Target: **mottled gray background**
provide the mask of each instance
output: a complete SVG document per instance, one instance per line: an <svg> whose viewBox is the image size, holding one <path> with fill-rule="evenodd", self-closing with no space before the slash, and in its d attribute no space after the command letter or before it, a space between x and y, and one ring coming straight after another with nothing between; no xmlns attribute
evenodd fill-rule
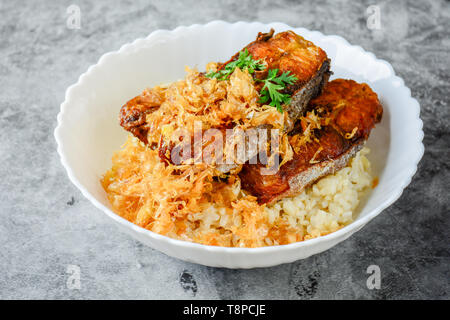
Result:
<svg viewBox="0 0 450 320"><path fill-rule="evenodd" d="M449 197L450 41L450 3L446 1L328 1L176 1L123 1L10 1L0 0L0 176L0 298L91 299L157 299L185 298L354 299L449 298L450 261L449 238ZM425 155L412 182L398 201L351 238L331 250L304 260L271 268L250 270L226 270L185 263L144 246L117 230L100 211L94 208L69 181L56 153L53 132L65 90L103 54L158 29L207 22L215 19L271 22L277 21L339 35L389 61L421 104L425 135ZM372 4L380 5L382 30L372 31L366 27L365 9ZM381 290L368 290L366 268L372 264L380 265L382 277ZM67 6L77 4L81 10L81 30L71 30L66 27ZM71 290L66 286L68 264L81 267L81 290Z"/></svg>

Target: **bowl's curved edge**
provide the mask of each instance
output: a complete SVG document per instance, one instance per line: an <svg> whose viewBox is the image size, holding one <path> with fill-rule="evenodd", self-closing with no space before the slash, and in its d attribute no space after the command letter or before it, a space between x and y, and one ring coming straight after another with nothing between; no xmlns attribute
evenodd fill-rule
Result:
<svg viewBox="0 0 450 320"><path fill-rule="evenodd" d="M57 116L57 125L54 131L54 135L57 145L57 152L70 180L81 192L85 197L117 223L129 228L138 233L169 244L197 250L209 251L217 253L239 253L247 255L266 254L276 251L282 251L293 250L325 241L337 241L335 244L346 239L361 228L400 197L404 190L410 183L417 169L418 164L424 153L424 147L422 141L424 136L423 129L423 123L420 117L420 106L417 100L412 97L410 89L405 86L403 79L397 76L391 64L384 60L376 58L373 53L365 51L362 47L353 45L343 38L336 35L325 36L320 31L313 31L303 28L294 28L279 22L265 24L258 22L243 22L229 23L224 21L216 20L203 25L196 24L189 26L180 26L173 30L156 30L146 37L137 39L131 43L125 44L117 51L105 53L95 65L91 65L86 72L81 75L76 83L72 85L66 90L64 102L61 104L60 111ZM256 248L235 248L211 246L169 238L137 226L116 214L95 199L78 180L67 162L61 141L61 132L65 111L70 101L74 88L81 85L87 76L98 68L110 57L135 48L140 42L163 36L175 37L177 33L190 29L212 26L229 25L246 25L250 24L271 27L281 26L301 32L315 33L321 37L330 37L367 55L378 62L384 64L391 72L390 81L399 82L401 86L407 89L407 99L415 106L417 133L415 158L411 160L414 165L409 167L408 178L382 203L376 209L371 211L367 215L336 231L327 235L305 241L284 245ZM265 267L275 265L270 263L254 265L237 265L232 263L227 265L220 264L215 267L244 268ZM294 262L288 259L284 263Z"/></svg>

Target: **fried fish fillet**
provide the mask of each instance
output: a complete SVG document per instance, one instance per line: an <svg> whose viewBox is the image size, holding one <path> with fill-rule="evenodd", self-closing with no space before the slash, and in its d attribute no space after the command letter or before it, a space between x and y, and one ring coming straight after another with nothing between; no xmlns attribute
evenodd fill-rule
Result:
<svg viewBox="0 0 450 320"><path fill-rule="evenodd" d="M291 31L282 32L275 35L273 29L268 33L259 33L256 40L246 47L255 59L264 61L267 67L264 71L256 72L255 78L265 78L269 69L279 69L280 73L289 71L299 79L293 84L287 87L283 93L288 93L292 96L290 105L285 107L289 117L286 132L291 130L296 119L302 114L310 99L319 94L324 85L328 81L330 62L325 52L320 48ZM145 121L147 114L157 109L163 101L163 98L150 89L145 91L140 95L127 102L121 109L119 117L121 126L147 144L147 134L149 129ZM221 65L219 69L223 68L232 61L238 58L239 52L227 62Z"/></svg>
<svg viewBox="0 0 450 320"><path fill-rule="evenodd" d="M296 133L289 138L294 151L293 159L281 166L276 174L264 175L260 172L264 165L257 164L253 165L245 164L239 175L244 189L258 198L259 203L272 203L282 198L292 196L301 193L303 189L322 177L333 173L346 166L350 159L360 150L367 139L373 127L381 120L383 109L375 92L366 84L360 84L352 80L337 79L328 83L325 87L321 95L310 101L308 108L309 112L313 110L322 120L323 125L313 131L310 139L305 143L303 138L306 132Z"/></svg>

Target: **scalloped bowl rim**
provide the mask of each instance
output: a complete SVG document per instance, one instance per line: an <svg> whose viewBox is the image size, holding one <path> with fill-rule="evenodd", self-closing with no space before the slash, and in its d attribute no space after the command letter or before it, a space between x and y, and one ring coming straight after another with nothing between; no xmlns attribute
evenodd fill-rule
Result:
<svg viewBox="0 0 450 320"><path fill-rule="evenodd" d="M81 75L76 83L67 88L64 101L57 116L57 126L54 133L57 144L57 152L70 180L82 193L88 199L99 209L120 224L135 232L172 245L188 248L202 249L215 252L257 254L296 249L343 237L351 235L362 227L397 200L401 195L403 191L410 183L413 176L417 170L417 166L424 153L423 138L423 123L420 117L420 107L418 101L411 96L411 90L405 86L403 79L395 75L394 69L387 61L377 58L373 53L365 51L362 47L350 44L346 39L336 35L325 35L318 31L313 31L303 28L294 27L278 22L269 23L251 22L243 22L229 23L224 21L216 20L205 24L194 24L190 26L180 26L172 30L161 29L153 32L145 38L139 38L132 42L124 45L118 50L109 52L102 55L97 63L90 66L86 72ZM416 114L420 132L418 136L416 158L410 161L415 165L411 166L408 178L402 181L390 196L363 217L356 220L336 231L326 235L311 239L284 245L250 248L212 246L171 238L140 227L119 216L101 203L79 182L72 169L67 162L65 153L62 146L60 132L65 111L71 100L74 88L82 85L86 76L100 67L109 56L121 54L125 51L138 46L140 42L147 41L160 36L172 36L187 29L192 29L200 27L206 27L217 24L236 25L260 24L266 26L281 25L287 28L302 32L315 33L322 37L333 38L334 40L368 55L379 63L384 64L390 71L391 75L390 80L399 81L400 85L408 89L409 98L416 107Z"/></svg>

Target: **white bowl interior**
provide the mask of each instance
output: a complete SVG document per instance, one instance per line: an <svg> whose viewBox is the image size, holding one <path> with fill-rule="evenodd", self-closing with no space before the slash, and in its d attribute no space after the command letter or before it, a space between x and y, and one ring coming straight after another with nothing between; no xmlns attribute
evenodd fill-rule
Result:
<svg viewBox="0 0 450 320"><path fill-rule="evenodd" d="M81 185L89 195L108 208L111 208L99 181L104 173L111 165L111 156L125 141L127 134L118 124L118 114L121 107L127 100L141 93L144 88L170 82L185 77L184 66L196 67L202 71L209 61L226 61L229 57L255 38L258 31L268 31L271 26L278 32L292 28L282 24L263 25L256 23L249 24L241 23L233 24L213 23L205 26L195 26L177 29L177 32L159 31L144 39L137 40L133 44L122 47L120 51L104 55L98 64L81 77L79 83L68 90L56 133L61 155L73 179ZM383 120L372 133L367 144L371 150L369 157L372 163L374 172L379 178L378 187L374 189L356 219L361 219L377 210L382 203L388 204L397 198L414 173L423 148L421 144L421 123L418 117L418 105L400 78L395 77L391 66L356 46L351 46L340 37L332 36L327 37L317 32L293 28L294 31L317 44L325 50L332 61L333 78L350 78L360 82L366 82L378 93L384 108ZM417 104L415 110L410 104Z"/></svg>

